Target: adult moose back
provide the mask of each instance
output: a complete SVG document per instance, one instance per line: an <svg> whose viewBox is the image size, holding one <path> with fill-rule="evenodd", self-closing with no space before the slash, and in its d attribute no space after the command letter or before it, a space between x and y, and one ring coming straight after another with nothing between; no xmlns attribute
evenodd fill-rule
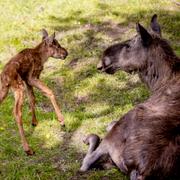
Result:
<svg viewBox="0 0 180 180"><path fill-rule="evenodd" d="M129 174L131 180L160 179L166 179L171 178L176 179L180 179L180 60L175 54L167 41L161 37L161 30L157 20L157 15L154 15L151 20L151 29L149 33L144 27L137 23L137 35L131 39L121 43L112 46L106 49L103 54L102 61L98 67L98 68L107 73L112 74L119 70L123 70L129 73L134 72L138 73L142 81L148 86L151 91L151 96L143 103L136 106L121 118L111 129L107 134L98 147L94 145L94 151L89 151L83 161L81 171L87 171L103 154L108 154L119 169L126 174Z"/></svg>

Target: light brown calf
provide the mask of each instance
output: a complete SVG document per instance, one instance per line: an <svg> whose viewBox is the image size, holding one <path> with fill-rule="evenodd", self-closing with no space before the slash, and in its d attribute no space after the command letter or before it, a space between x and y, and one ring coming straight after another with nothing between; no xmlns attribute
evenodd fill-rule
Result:
<svg viewBox="0 0 180 180"><path fill-rule="evenodd" d="M43 29L42 32L43 34L42 41L39 45L34 48L30 49L25 49L10 59L10 60L5 66L1 74L0 102L0 103L4 100L8 93L9 88L11 88L14 94L15 99L14 112L15 117L18 127L23 146L24 150L28 155L32 155L34 152L31 150L25 137L22 120L22 110L24 90L26 84L29 100L30 106L32 113L32 125L35 126L38 124L35 113L35 98L33 90L33 86L37 88L46 96L50 99L52 104L54 108L58 119L63 126L64 124L64 119L59 108L54 95L52 91L42 82L39 79L40 74L43 69L44 64L48 59L50 57L61 59L65 59L68 54L66 50L61 46L55 38L55 33L49 37L47 31Z"/></svg>

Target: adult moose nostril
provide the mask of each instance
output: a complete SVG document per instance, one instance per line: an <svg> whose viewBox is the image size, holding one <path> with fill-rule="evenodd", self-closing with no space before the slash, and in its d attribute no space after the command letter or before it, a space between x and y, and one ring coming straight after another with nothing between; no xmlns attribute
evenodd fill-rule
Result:
<svg viewBox="0 0 180 180"><path fill-rule="evenodd" d="M62 59L64 59L68 56L68 52L66 50L62 55Z"/></svg>
<svg viewBox="0 0 180 180"><path fill-rule="evenodd" d="M66 51L64 56L67 57L68 56L68 52Z"/></svg>
<svg viewBox="0 0 180 180"><path fill-rule="evenodd" d="M104 69L103 68L101 60L97 65L97 69L100 70Z"/></svg>

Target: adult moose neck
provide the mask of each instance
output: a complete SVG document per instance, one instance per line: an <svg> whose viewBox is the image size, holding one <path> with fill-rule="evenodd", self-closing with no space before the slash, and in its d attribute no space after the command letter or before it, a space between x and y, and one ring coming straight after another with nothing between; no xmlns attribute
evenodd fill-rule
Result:
<svg viewBox="0 0 180 180"><path fill-rule="evenodd" d="M177 79L177 82L179 78L175 78L175 77L180 76L180 60L175 54L172 49L166 41L162 39L157 39L159 46L157 47L153 47L156 46L156 43L150 47L152 49L148 50L148 56L146 68L145 68L138 72L141 79L148 87L152 93L164 87L172 81L172 80Z"/></svg>

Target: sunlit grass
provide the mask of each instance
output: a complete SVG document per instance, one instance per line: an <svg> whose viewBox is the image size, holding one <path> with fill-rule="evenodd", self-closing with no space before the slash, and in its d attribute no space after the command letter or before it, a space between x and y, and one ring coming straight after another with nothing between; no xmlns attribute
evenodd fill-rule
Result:
<svg viewBox="0 0 180 180"><path fill-rule="evenodd" d="M118 170L114 169L106 171L91 171L85 174L79 174L77 173L87 148L82 141L85 136L89 133L96 133L103 138L106 132L106 127L109 122L118 119L132 108L136 104L146 99L149 94L145 86L141 84L138 77L133 75L129 75L123 72L119 72L112 76L97 71L96 66L101 56L104 49L110 45L132 37L135 32L135 23L139 21L144 25L148 27L150 18L154 13L158 14L160 23L162 27L163 36L169 40L176 52L180 55L179 43L180 39L179 28L180 24L180 16L178 7L171 1L161 0L130 0L126 1L122 0L106 0L102 1L94 0L89 1L85 0L54 0L50 1L38 0L17 0L12 2L11 0L1 0L0 5L1 12L0 15L0 69L3 68L8 59L24 48L33 47L41 41L41 29L46 28L50 34L56 31L56 36L62 46L68 49L69 55L67 59L63 61L57 60L50 58L46 64L43 72L41 78L55 93L65 118L66 129L61 128L49 100L38 91L35 91L37 103L36 113L39 124L36 128L31 127L31 114L29 111L28 101L26 97L23 110L24 127L26 135L31 147L36 152L35 156L28 157L24 154L20 140L17 126L12 113L14 100L11 92L6 100L0 106L0 179L24 179L28 180L41 179L83 179L96 180L103 179L127 179Z"/></svg>

